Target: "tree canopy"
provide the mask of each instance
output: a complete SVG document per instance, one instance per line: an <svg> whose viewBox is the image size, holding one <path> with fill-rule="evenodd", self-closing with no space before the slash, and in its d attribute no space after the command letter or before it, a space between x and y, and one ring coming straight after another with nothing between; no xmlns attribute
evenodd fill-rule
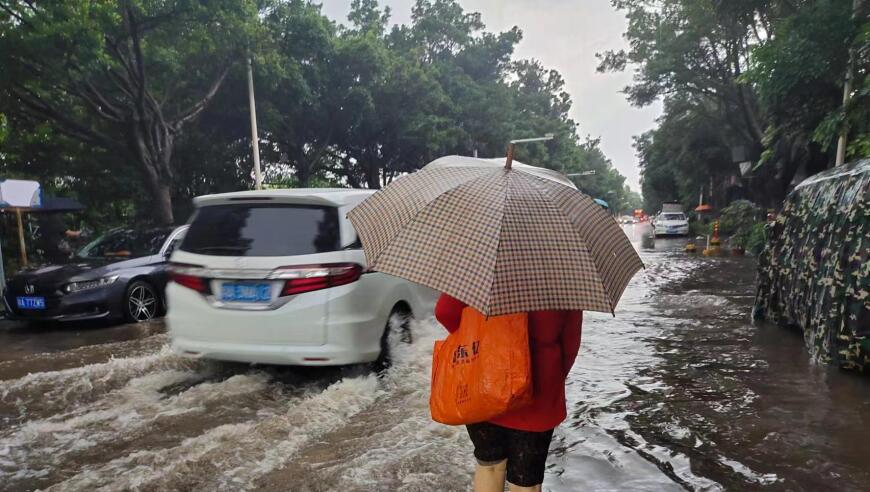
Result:
<svg viewBox="0 0 870 492"><path fill-rule="evenodd" d="M555 133L554 142L517 147L517 159L567 172L596 171L575 181L582 190L622 207L632 200L622 176L614 169L593 138L580 138L578 126L568 115L572 104L560 75L535 60L515 60L512 52L523 36L518 27L502 32L488 32L479 13L466 12L456 0L418 0L413 6L411 24L390 26L390 11L373 0L354 0L346 23L337 23L324 16L319 5L303 0L168 0L157 2L142 0L0 0L0 114L6 114L0 131L9 134L0 152L0 167L6 175L38 178L51 190L72 194L100 212L99 221L143 220L165 224L187 215L193 195L253 188L245 59L253 59L262 164L267 186L344 186L378 188L444 154L503 156L509 139Z"/></svg>
<svg viewBox="0 0 870 492"><path fill-rule="evenodd" d="M721 205L738 193L769 207L776 207L797 180L833 165L837 137L842 130L848 132L848 158L868 156L870 90L868 36L870 29L865 1L859 1L855 12L850 1L836 0L762 1L750 0L612 0L613 6L624 11L629 23L625 34L631 49L600 54L600 71L634 70L634 81L625 91L630 102L641 106L662 98L665 110L657 128L637 139L637 150L641 159L643 188L648 208L655 210L664 199L695 203L702 189ZM842 110L843 84L851 52L854 65L854 95L847 109ZM750 172L742 178L737 162L750 162Z"/></svg>
<svg viewBox="0 0 870 492"><path fill-rule="evenodd" d="M256 27L257 10L252 3L241 0L176 0L156 2L141 0L32 1L22 0L1 0L0 10L7 15L0 22L0 63L5 69L1 80L3 105L31 124L48 124L53 132L91 147L97 147L136 168L148 193L156 222L172 223L171 189L174 179L174 141L205 108L218 92L232 66L243 53L244 41Z"/></svg>

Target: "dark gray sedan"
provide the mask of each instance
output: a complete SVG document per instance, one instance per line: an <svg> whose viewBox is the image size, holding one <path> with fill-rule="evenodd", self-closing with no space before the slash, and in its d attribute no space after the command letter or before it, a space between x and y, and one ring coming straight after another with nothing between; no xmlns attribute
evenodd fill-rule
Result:
<svg viewBox="0 0 870 492"><path fill-rule="evenodd" d="M115 229L98 238L80 250L68 264L47 265L20 272L8 281L4 297L7 317L11 319L36 322L105 319L133 322L147 321L162 314L165 306L164 291L168 277L166 269L167 259L186 231L187 225L176 228L138 229Z"/></svg>

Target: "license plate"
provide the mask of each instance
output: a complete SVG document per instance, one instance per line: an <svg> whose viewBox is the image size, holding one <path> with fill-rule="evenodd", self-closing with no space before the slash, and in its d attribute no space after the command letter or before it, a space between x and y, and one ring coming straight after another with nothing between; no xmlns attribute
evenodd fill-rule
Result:
<svg viewBox="0 0 870 492"><path fill-rule="evenodd" d="M271 303L271 293L272 287L270 283L224 283L221 287L221 299L226 302Z"/></svg>
<svg viewBox="0 0 870 492"><path fill-rule="evenodd" d="M17 303L17 307L21 309L36 310L45 310L45 297L23 296L21 297L17 297L16 301Z"/></svg>

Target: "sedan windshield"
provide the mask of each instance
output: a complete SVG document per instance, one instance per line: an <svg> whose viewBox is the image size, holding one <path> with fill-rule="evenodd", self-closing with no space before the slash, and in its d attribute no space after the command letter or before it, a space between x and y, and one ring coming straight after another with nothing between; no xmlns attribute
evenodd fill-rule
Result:
<svg viewBox="0 0 870 492"><path fill-rule="evenodd" d="M686 218L684 214L678 213L669 213L667 214L663 214L662 219L666 221L682 221L686 220Z"/></svg>
<svg viewBox="0 0 870 492"><path fill-rule="evenodd" d="M80 258L134 258L157 254L169 234L169 230L150 230L140 231L129 229L112 231L98 238L81 249L76 255Z"/></svg>

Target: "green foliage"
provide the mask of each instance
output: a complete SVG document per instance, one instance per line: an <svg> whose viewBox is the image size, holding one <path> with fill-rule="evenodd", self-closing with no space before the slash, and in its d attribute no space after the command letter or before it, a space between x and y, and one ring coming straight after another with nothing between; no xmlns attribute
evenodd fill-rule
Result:
<svg viewBox="0 0 870 492"><path fill-rule="evenodd" d="M808 2L777 23L776 36L751 50L751 63L744 77L745 81L753 85L770 118L769 131L773 137L768 140L767 147L774 152L778 141L785 140L797 140L805 145L816 144L829 158L841 129L849 127L856 143L850 149L850 157L861 157L861 147L870 132L870 111L866 108L870 99L866 90L869 83L866 70L856 72L855 96L845 111L841 106L843 82L851 47L867 46L870 23L866 18L858 22L853 21L851 2L829 1ZM866 67L870 62L870 56L865 49L852 49L857 67ZM777 161L768 157L767 162Z"/></svg>
<svg viewBox="0 0 870 492"><path fill-rule="evenodd" d="M760 254L765 245L766 240L765 231L766 223L762 222L758 222L753 224L746 241L745 248L749 253L756 256Z"/></svg>
<svg viewBox="0 0 870 492"><path fill-rule="evenodd" d="M707 236L712 234L712 225L709 221L694 220L690 222L689 229L689 237Z"/></svg>
<svg viewBox="0 0 870 492"><path fill-rule="evenodd" d="M572 104L559 73L531 60L510 60L515 46L522 37L518 28L499 33L487 32L479 14L466 12L453 0L419 1L413 7L411 24L386 30L390 13L372 0L353 1L348 26L337 27L322 16L318 6L299 1L281 2L266 18L268 34L256 75L262 135L264 166L268 182L307 185L318 179L351 186L376 188L443 155L456 154L502 157L509 139L553 133L558 137L554 142L517 147L517 159L567 172L597 171L595 175L576 179L577 185L591 195L606 199L621 208L629 195L622 178L599 149L597 140L579 140L576 123L567 116ZM242 152L234 160L244 163L246 156Z"/></svg>
<svg viewBox="0 0 870 492"><path fill-rule="evenodd" d="M465 11L456 0L419 0L414 3L410 24L388 28L390 12L375 0L354 0L345 26L324 17L320 5L303 0L175 0L156 2L141 0L86 0L77 2L0 0L0 111L8 117L8 138L0 157L2 175L37 178L55 192L80 198L88 207L89 219L103 224L133 219L163 222L188 216L193 195L253 188L245 58L252 57L262 166L267 186L344 186L376 188L445 154L502 157L509 139L555 134L555 141L517 147L516 159L569 173L596 172L574 179L579 188L625 212L637 207L641 197L631 193L594 138L582 138L568 115L572 104L561 75L536 61L511 58L522 34L517 27L501 32L488 32L479 14Z"/></svg>
<svg viewBox="0 0 870 492"><path fill-rule="evenodd" d="M172 223L171 192L176 164L172 159L175 141L212 100L235 62L240 60L247 40L258 40L257 5L245 0L173 0L157 2L145 0L120 0L40 1L0 0L4 17L0 19L0 63L4 68L0 83L0 109L34 125L48 124L55 134L101 150L133 165L150 197L149 204L155 222Z"/></svg>
<svg viewBox="0 0 870 492"><path fill-rule="evenodd" d="M731 162L731 154L728 145L728 132L709 118L709 113L716 110L709 104L690 99L672 98L665 103L665 113L659 120L659 127L636 138L636 146L641 163L642 186L646 210L651 213L658 211L664 201L677 201L683 203L686 209L693 209L698 203L699 197L703 189L707 204L711 201L709 195L709 184L711 180L722 182L727 176L738 172L737 166Z"/></svg>
<svg viewBox="0 0 870 492"><path fill-rule="evenodd" d="M719 219L720 225L720 231L722 234L729 235L740 233L747 233L750 228L762 219L763 210L747 200L737 200L727 207L723 209Z"/></svg>
<svg viewBox="0 0 870 492"><path fill-rule="evenodd" d="M748 200L737 200L723 210L719 220L719 228L720 234L730 236L729 243L733 246L748 249L749 244L757 225L763 225L762 218L764 211Z"/></svg>
<svg viewBox="0 0 870 492"><path fill-rule="evenodd" d="M868 78L870 29L867 1L853 19L852 2L835 0L793 1L612 0L612 5L625 12L629 24L625 34L631 49L600 54L600 71L636 70L633 84L625 89L631 103L642 106L663 98L666 108L657 128L638 138L636 145L642 164L642 183L647 208L655 210L663 200L675 199L687 204L695 202L703 186L714 196L706 198L720 208L739 195L773 208L783 200L798 172L815 173L832 165L835 139L844 128L849 134L848 156L856 159L870 154L870 94ZM854 97L845 110L841 108L843 79L851 51L855 66ZM731 179L740 175L732 159L732 149L740 149L754 171L740 182L743 190L734 190Z"/></svg>
<svg viewBox="0 0 870 492"><path fill-rule="evenodd" d="M337 181L322 177L313 177L305 184L301 183L295 176L285 176L274 180L267 184L266 187L272 189L301 188L341 188L343 187L341 183Z"/></svg>

